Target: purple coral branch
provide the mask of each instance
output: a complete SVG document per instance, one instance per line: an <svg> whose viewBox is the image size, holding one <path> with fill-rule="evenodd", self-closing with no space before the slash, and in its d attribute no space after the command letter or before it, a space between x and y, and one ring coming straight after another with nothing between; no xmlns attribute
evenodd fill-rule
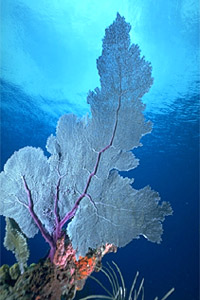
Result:
<svg viewBox="0 0 200 300"><path fill-rule="evenodd" d="M89 176L85 187L83 192L76 201L71 211L65 215L65 217L61 220L60 225L61 229L65 224L66 222L74 216L78 208L80 201L86 196L88 196L87 191L89 187L92 177L95 176L95 175L97 171L101 156L101 154L105 151L110 147L111 147L112 143L108 144L110 145L108 145L100 151L99 150L95 166L93 171ZM111 142L113 141L113 137L111 140Z"/></svg>
<svg viewBox="0 0 200 300"><path fill-rule="evenodd" d="M54 203L54 207L55 223L56 223L54 237L55 241L57 241L57 239L61 237L61 233L60 220L58 209L59 193L60 184L61 180L62 177L60 177L57 184L56 189L56 193Z"/></svg>
<svg viewBox="0 0 200 300"><path fill-rule="evenodd" d="M73 207L70 212L67 213L64 218L60 221L59 226L59 228L62 228L68 220L69 220L75 215L76 211L78 208L80 202L85 195L84 192L76 201Z"/></svg>
<svg viewBox="0 0 200 300"><path fill-rule="evenodd" d="M33 208L34 208L31 192L29 188L25 179L25 176L22 176L23 184L24 182L24 187L28 197L28 208L29 212L32 217L34 221L38 227L42 235L46 241L50 246L51 248L55 248L55 243L53 239L49 233L46 230L43 226L37 215L35 213Z"/></svg>
<svg viewBox="0 0 200 300"><path fill-rule="evenodd" d="M104 152L112 146L116 131L118 122L118 116L119 110L121 106L121 97L122 93L121 92L119 98L118 102L118 106L116 112L116 117L112 135L110 142L108 145L98 152L98 154L97 158L93 172L91 172L89 176L85 187L83 192L76 201L71 211L68 213L66 215L60 222L59 226L62 228L68 220L72 218L75 214L78 208L80 201L86 196L88 197L87 191L89 187L92 177L96 175L100 161L102 153ZM120 92L121 90L121 79L120 81Z"/></svg>
<svg viewBox="0 0 200 300"><path fill-rule="evenodd" d="M34 221L38 227L41 233L45 240L49 243L50 247L49 258L53 261L54 256L56 249L56 244L57 240L61 237L61 232L63 227L66 223L69 220L74 216L79 206L80 202L84 197L88 197L95 207L96 209L96 206L90 195L87 192L92 178L96 175L102 154L112 146L113 142L116 132L118 121L118 115L121 104L121 99L122 93L120 93L117 110L116 111L116 117L112 135L111 139L109 144L99 151L97 157L93 172L91 172L86 183L83 193L79 196L70 212L69 211L61 221L60 218L58 208L60 185L62 177L60 175L58 182L56 186L56 192L54 202L55 229L52 237L43 226L37 215L35 214L34 210L34 206L31 193L24 176L22 176L24 187L28 197L28 209ZM120 88L121 91L121 85Z"/></svg>

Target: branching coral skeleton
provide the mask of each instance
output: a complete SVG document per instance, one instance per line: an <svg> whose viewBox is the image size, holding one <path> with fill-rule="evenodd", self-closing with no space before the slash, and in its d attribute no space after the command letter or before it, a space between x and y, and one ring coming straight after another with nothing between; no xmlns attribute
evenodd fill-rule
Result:
<svg viewBox="0 0 200 300"><path fill-rule="evenodd" d="M71 278L67 278L68 289L72 291L72 286L81 289L87 276L91 274L106 253L125 246L135 238L142 236L153 242L160 243L163 231L162 224L166 216L171 215L172 211L170 204L166 202L159 203L160 199L159 194L147 186L139 190L132 188L133 179L121 176L119 172L132 170L138 166L139 160L133 155L132 150L141 146L140 139L146 134L151 132L152 126L150 122L145 120L143 113L144 106L141 100L143 95L148 91L154 81L151 75L151 64L141 57L139 47L130 43L130 24L126 23L124 18L117 14L116 20L105 31L102 54L97 60L97 67L100 77L100 88L88 92L87 101L91 109L91 116L81 119L73 114L63 115L58 122L55 136L51 135L47 140L46 147L51 156L47 159L42 149L27 146L17 151L9 158L0 174L0 213L7 218L13 218L13 226L17 225L25 237L24 244L27 238L33 238L39 230L50 247L49 255L50 273L46 273L45 264L39 266L38 280L43 276L42 271L47 275L47 282L44 282L44 289L39 292L48 295L49 282L55 277L54 271L60 273L65 272L65 280L71 271ZM61 276L56 283L61 291L66 283ZM124 286L116 291L117 297L124 294ZM33 283L31 290L37 289L37 282ZM7 242L7 249L13 249L13 245Z"/></svg>
<svg viewBox="0 0 200 300"><path fill-rule="evenodd" d="M42 224L38 217L34 211L34 205L31 194L31 191L28 186L26 181L25 176L22 176L24 187L27 194L28 200L28 209L32 218L38 227L42 235L46 241L50 246L49 257L53 263L53 260L56 249L56 245L57 241L61 238L62 234L62 229L67 222L72 218L73 218L79 206L80 202L84 197L88 197L93 204L97 210L95 203L92 198L87 192L92 178L96 175L102 154L112 146L116 131L118 122L118 114L120 109L121 103L121 97L122 93L121 88L121 83L120 86L120 95L118 101L118 106L116 112L116 117L114 126L111 138L110 143L101 150L98 153L95 165L93 170L89 176L86 184L84 190L80 196L79 196L70 212L69 211L61 221L60 219L58 205L59 197L59 193L60 185L62 177L60 175L56 188L54 203L55 228L51 236L45 229ZM120 75L120 84L121 82L121 73ZM101 218L107 219L105 217L101 216ZM110 222L109 220L106 221Z"/></svg>

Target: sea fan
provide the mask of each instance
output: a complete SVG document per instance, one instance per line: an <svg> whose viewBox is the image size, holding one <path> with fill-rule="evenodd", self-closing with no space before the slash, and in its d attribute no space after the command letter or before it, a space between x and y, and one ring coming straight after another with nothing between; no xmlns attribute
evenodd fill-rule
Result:
<svg viewBox="0 0 200 300"><path fill-rule="evenodd" d="M140 51L137 45L130 45L129 31L131 27L118 13L117 18L111 26L106 29L102 54L97 61L97 66L100 76L101 88L96 88L94 92L90 91L87 100L91 107L91 117L79 118L72 114L62 116L58 122L56 136L51 135L47 141L47 149L51 155L48 159L40 148L26 147L17 151L9 158L4 167L4 171L0 173L0 213L7 217L13 218L25 235L29 238L34 237L39 229L43 237L50 245L50 257L52 261L55 253L57 240L61 238L64 225L68 223L66 234L68 235L78 256L85 256L89 248L94 249L107 243L120 247L127 245L131 240L142 235L150 241L160 243L163 230L161 223L167 215L173 213L169 203L164 202L160 204L159 194L147 186L139 190L132 188L133 179L125 178L119 175L119 171L127 171L138 166L139 162L131 150L141 145L140 138L151 131L151 122L146 122L143 114L144 106L141 101L141 97L148 91L153 81L151 74L151 64L145 61L144 57L140 57Z"/></svg>
<svg viewBox="0 0 200 300"><path fill-rule="evenodd" d="M143 113L144 107L141 98L148 91L152 84L151 65L141 56L138 45L130 44L130 24L126 23L124 18L117 14L115 21L107 28L103 42L102 54L97 61L97 66L100 77L100 87L88 93L87 101L91 109L91 115L80 118L73 114L63 115L58 122L55 136L51 135L47 141L46 147L51 156L46 157L41 148L27 147L18 150L9 158L0 174L0 214L14 220L20 234L20 242L12 240L19 234L7 234L8 241L5 246L13 251L21 264L25 266L28 255L19 249L22 245L26 245L26 238L33 238L39 230L50 247L49 257L52 264L60 266L60 262L70 269L71 261L75 267L68 284L74 283L77 279L73 274L82 269L82 261L84 266L91 259L87 255L91 250L94 255L94 260L87 270L81 273L83 282L95 268L96 260L101 260L104 250L98 253L98 249L103 249L110 245L117 248L126 246L131 241L142 236L153 242L160 243L163 231L162 224L166 216L173 214L170 204L166 202L160 203L159 194L147 186L138 190L132 186L134 180L120 175L120 171L128 171L137 167L139 163L132 150L142 145L140 141L143 135L151 132L152 127L151 122L145 120ZM58 246L63 242L60 253ZM68 257L68 249L73 255ZM7 230L11 230L11 226L7 226ZM37 283L33 286L37 290ZM66 257L71 258L66 261Z"/></svg>

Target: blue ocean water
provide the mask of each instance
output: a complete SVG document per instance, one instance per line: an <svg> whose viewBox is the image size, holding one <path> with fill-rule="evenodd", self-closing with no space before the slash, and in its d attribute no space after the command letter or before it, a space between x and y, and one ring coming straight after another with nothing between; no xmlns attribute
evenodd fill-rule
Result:
<svg viewBox="0 0 200 300"><path fill-rule="evenodd" d="M199 60L198 56L199 44L198 20L197 16L198 8L197 1L169 1L166 5L165 1L156 2L152 0L141 2L124 1L122 6L118 0L108 5L106 1L96 2L97 10L86 1L83 7L78 0L71 4L67 1L53 1L49 7L45 7L45 1L35 4L25 1L17 1L13 4L10 0L2 5L3 38L1 64L1 169L13 152L27 145L39 147L45 150L46 139L51 133L55 133L56 122L60 115L71 112L81 115L88 111L86 100L87 91L99 85L95 67L95 60L101 53L101 39L104 34L104 29L112 23L118 10L133 25L132 36L133 42L137 42L153 67L154 85L144 99L147 107L144 115L154 123L153 132L142 139L143 146L133 151L140 160L140 165L134 170L123 175L135 178L134 187L139 188L149 185L160 193L162 200L171 202L174 212L173 216L167 217L164 223L163 241L159 245L151 243L143 238L133 241L124 248L118 249L117 253L105 256L103 263L115 261L121 269L128 289L130 287L136 271L140 271L140 280L145 277L145 299L161 298L171 287L175 287L175 291L168 299L177 300L199 300ZM47 253L48 247L39 234L29 241L31 252L29 262L35 262ZM14 256L3 247L4 230L5 224L1 216L1 264L7 263L11 265L15 262ZM82 296L104 292L89 279L84 290L77 294L76 299ZM107 279L100 274L95 275L106 285Z"/></svg>

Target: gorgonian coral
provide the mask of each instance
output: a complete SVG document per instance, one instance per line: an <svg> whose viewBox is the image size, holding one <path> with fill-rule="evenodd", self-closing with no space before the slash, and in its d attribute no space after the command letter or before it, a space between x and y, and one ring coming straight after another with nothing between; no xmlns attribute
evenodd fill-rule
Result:
<svg viewBox="0 0 200 300"><path fill-rule="evenodd" d="M140 164L131 151L135 148L141 146L140 138L151 131L151 122L146 122L143 114L144 106L141 101L142 96L148 91L153 81L151 74L151 64L141 57L138 45L130 44L129 32L131 27L118 13L116 19L106 31L103 41L103 48L102 55L98 58L97 63L101 86L88 94L87 100L91 108L91 115L80 118L72 114L64 115L59 119L55 136L51 135L48 139L46 147L50 155L48 159L40 148L26 147L16 152L8 159L0 176L0 213L7 217L12 217L27 238L32 238L39 230L50 247L49 257L53 263L59 242L63 237L68 237L77 257L85 256L89 249L97 249L109 243L118 247L122 247L141 235L153 242L160 242L163 231L161 221L173 212L168 202L159 203L159 195L148 186L138 190L132 187L133 179L121 177L118 171L127 171L136 167ZM93 262L89 261L89 268ZM67 223L67 229L63 228Z"/></svg>

